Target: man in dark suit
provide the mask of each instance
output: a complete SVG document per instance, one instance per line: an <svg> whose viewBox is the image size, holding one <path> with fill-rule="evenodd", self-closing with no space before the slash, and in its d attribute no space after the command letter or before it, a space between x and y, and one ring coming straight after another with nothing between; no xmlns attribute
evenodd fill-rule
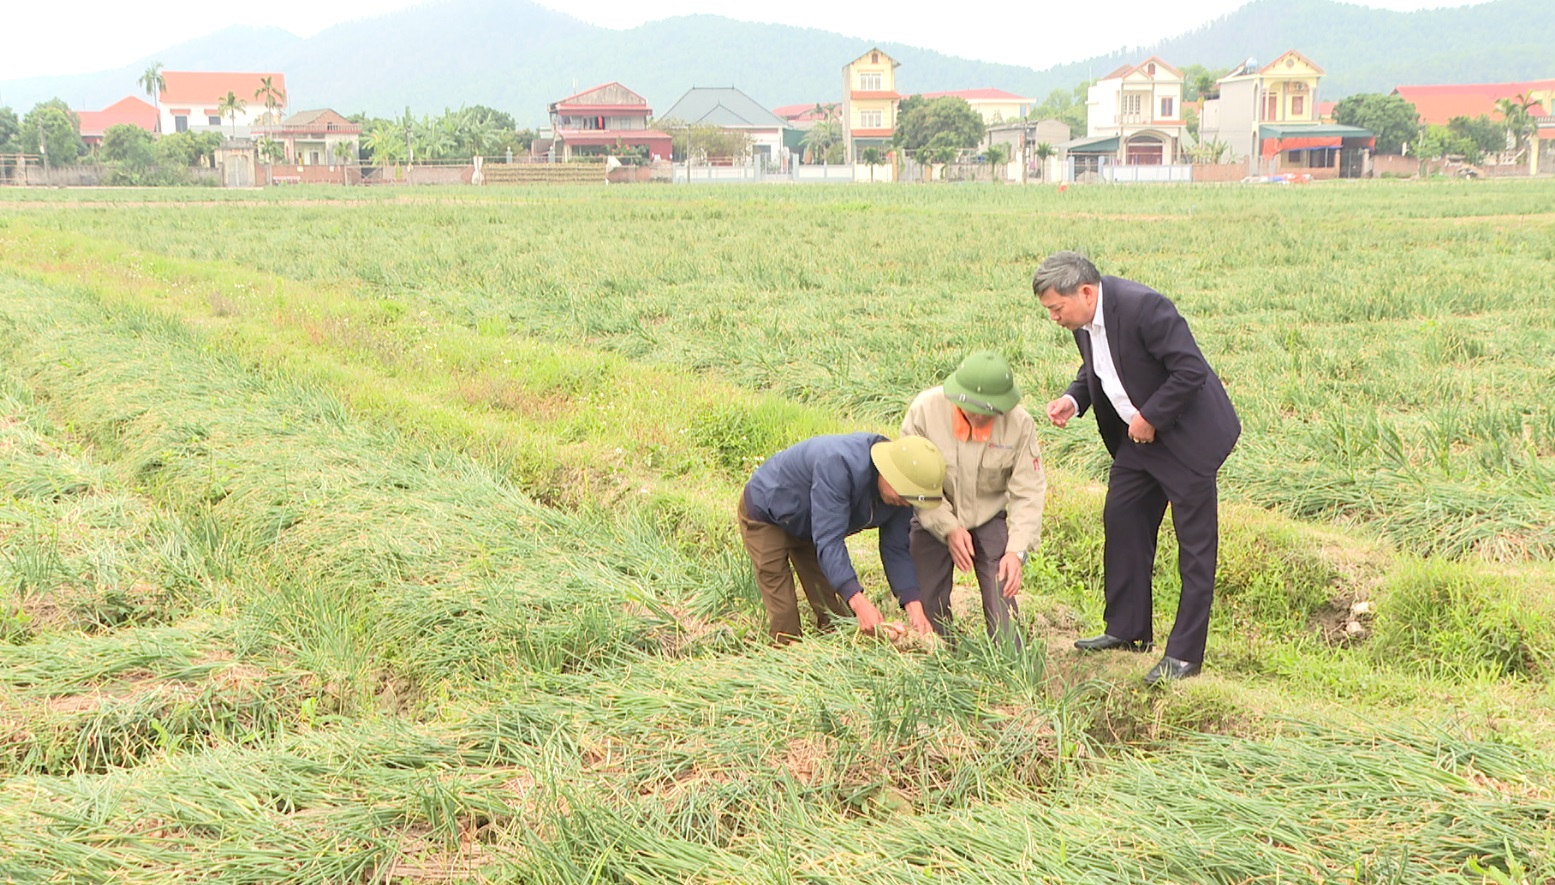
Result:
<svg viewBox="0 0 1555 885"><path fill-rule="evenodd" d="M1099 432L1113 458L1104 510L1105 633L1075 642L1080 650L1148 650L1153 646L1151 580L1159 526L1169 502L1178 538L1181 593L1177 616L1163 657L1144 678L1148 685L1197 675L1202 665L1213 596L1218 546L1217 472L1240 436L1240 423L1223 385L1201 353L1183 317L1166 297L1146 286L1116 277L1102 277L1092 262L1076 252L1059 252L1046 259L1033 276L1033 290L1053 321L1072 331L1083 361L1076 378L1064 395L1047 404L1048 418L1059 427L1093 407Z"/></svg>

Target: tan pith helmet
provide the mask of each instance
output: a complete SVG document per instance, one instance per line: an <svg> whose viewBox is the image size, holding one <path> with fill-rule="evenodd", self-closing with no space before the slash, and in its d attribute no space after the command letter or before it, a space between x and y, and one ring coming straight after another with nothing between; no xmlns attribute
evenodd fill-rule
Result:
<svg viewBox="0 0 1555 885"><path fill-rule="evenodd" d="M937 447L927 438L916 436L907 436L894 441L880 441L871 447L871 458L877 469L895 491L915 507L921 509L931 509L940 505L943 499L943 483L946 469L943 457Z"/></svg>

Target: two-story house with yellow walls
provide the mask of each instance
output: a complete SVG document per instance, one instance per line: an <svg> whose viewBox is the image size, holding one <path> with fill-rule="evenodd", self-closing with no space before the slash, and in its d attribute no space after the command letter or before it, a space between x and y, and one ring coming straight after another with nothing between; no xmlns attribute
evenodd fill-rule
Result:
<svg viewBox="0 0 1555 885"><path fill-rule="evenodd" d="M1155 56L1137 65L1124 65L1099 80L1087 90L1087 138L1117 138L1116 161L1131 165L1151 165L1170 164L1177 161L1186 129L1182 105L1184 81L1183 73Z"/></svg>
<svg viewBox="0 0 1555 885"><path fill-rule="evenodd" d="M900 64L875 47L843 67L843 126L847 162L858 163L860 152L869 147L879 147L883 152L889 150L896 125L897 107L902 97L896 90L895 68Z"/></svg>
<svg viewBox="0 0 1555 885"><path fill-rule="evenodd" d="M1318 177L1359 177L1375 141L1373 134L1363 128L1321 122L1319 105L1319 86L1324 70L1296 50L1289 50L1261 68L1250 58L1218 81L1219 98L1206 100L1200 126L1200 141L1225 143L1233 157L1245 160L1252 175L1299 171Z"/></svg>

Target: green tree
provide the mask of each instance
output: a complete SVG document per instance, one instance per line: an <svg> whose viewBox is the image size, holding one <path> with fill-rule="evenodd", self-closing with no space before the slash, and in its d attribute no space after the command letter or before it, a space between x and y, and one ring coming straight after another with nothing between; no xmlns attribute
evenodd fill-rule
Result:
<svg viewBox="0 0 1555 885"><path fill-rule="evenodd" d="M999 173L1010 157L1010 148L1004 144L990 144L985 153L995 184L1001 181Z"/></svg>
<svg viewBox="0 0 1555 885"><path fill-rule="evenodd" d="M139 127L129 124L119 124L110 127L105 131L102 144L99 150L99 156L104 162L125 164L138 167L148 167L154 164L154 150L155 142L152 134Z"/></svg>
<svg viewBox="0 0 1555 885"><path fill-rule="evenodd" d="M667 119L659 122L659 127L669 131L672 137L672 158L683 161L688 157L697 159L722 158L744 159L750 154L752 139L748 133L733 131L706 124L693 125L674 119Z"/></svg>
<svg viewBox="0 0 1555 885"><path fill-rule="evenodd" d="M981 143L986 131L982 118L965 99L955 96L944 96L927 100L920 96L912 96L902 102L898 110L898 121L892 144L923 161L921 152L932 145L937 154L948 148L954 151L974 149Z"/></svg>
<svg viewBox="0 0 1555 885"><path fill-rule="evenodd" d="M512 115L483 105L475 104L461 110L471 115L485 120L494 128L507 132L516 130L516 123Z"/></svg>
<svg viewBox="0 0 1555 885"><path fill-rule="evenodd" d="M255 91L254 96L255 100L262 100L266 108L266 121L272 124L280 123L280 116L277 109L286 99L285 93L273 85L273 76L266 76L261 78L261 87Z"/></svg>
<svg viewBox="0 0 1555 885"><path fill-rule="evenodd" d="M55 98L38 104L23 118L17 140L21 153L45 154L48 163L55 165L69 165L87 152L79 134L79 119L62 99Z"/></svg>
<svg viewBox="0 0 1555 885"><path fill-rule="evenodd" d="M1376 151L1381 154L1400 154L1405 144L1416 139L1420 128L1419 114L1413 104L1396 94L1356 94L1345 98L1335 105L1334 120L1340 124L1365 128L1376 136Z"/></svg>
<svg viewBox="0 0 1555 885"><path fill-rule="evenodd" d="M1069 126L1071 133L1083 133L1087 131L1087 103L1088 88L1097 81L1087 80L1077 85L1070 90L1056 89L1052 91L1042 104L1033 109L1027 118L1032 120L1055 119L1065 123Z"/></svg>
<svg viewBox="0 0 1555 885"><path fill-rule="evenodd" d="M407 145L403 129L397 121L381 120L368 130L364 141L372 164L382 167L397 163L407 159Z"/></svg>
<svg viewBox="0 0 1555 885"><path fill-rule="evenodd" d="M285 160L285 146L283 142L266 137L260 137L256 143L257 156L266 163L273 165L281 163Z"/></svg>
<svg viewBox="0 0 1555 885"><path fill-rule="evenodd" d="M1477 164L1483 161L1485 154L1496 153L1504 150L1507 142L1505 129L1495 123L1485 113L1476 117L1458 116L1450 119L1446 128L1459 139L1459 145L1467 162Z"/></svg>
<svg viewBox="0 0 1555 885"><path fill-rule="evenodd" d="M1210 68L1197 64L1189 64L1182 69L1184 80L1184 102L1195 102L1202 98L1207 99L1218 97L1218 81L1230 72L1230 68Z"/></svg>
<svg viewBox="0 0 1555 885"><path fill-rule="evenodd" d="M812 111L816 117L802 139L801 145L804 150L802 160L812 164L842 162L841 154L845 140L841 116L841 106L836 103L817 103Z"/></svg>
<svg viewBox="0 0 1555 885"><path fill-rule="evenodd" d="M1039 142L1032 150L1033 155L1038 160L1037 169L1037 177L1042 179L1045 175L1045 167L1046 161L1056 153L1056 149L1050 142Z"/></svg>
<svg viewBox="0 0 1555 885"><path fill-rule="evenodd" d="M220 147L221 137L219 133L186 131L163 135L156 143L157 162L162 165L182 168L200 165L212 165L215 151Z"/></svg>
<svg viewBox="0 0 1555 885"><path fill-rule="evenodd" d="M0 154L19 152L18 139L21 124L14 110L9 107L0 107Z"/></svg>
<svg viewBox="0 0 1555 885"><path fill-rule="evenodd" d="M236 116L246 110L247 102L237 97L233 91L229 90L227 94L218 101L218 115L229 117L232 127L232 137L235 138L235 126Z"/></svg>
<svg viewBox="0 0 1555 885"><path fill-rule="evenodd" d="M1512 144L1516 160L1521 160L1525 153L1527 142L1537 129L1537 123L1530 111L1538 102L1521 93L1513 98L1500 98L1495 104L1496 110L1501 116L1505 127L1507 142Z"/></svg>
<svg viewBox="0 0 1555 885"><path fill-rule="evenodd" d="M864 149L860 152L860 160L869 167L870 181L874 182L874 171L876 166L884 163L885 155L879 147L871 146Z"/></svg>
<svg viewBox="0 0 1555 885"><path fill-rule="evenodd" d="M157 61L145 70L137 82L143 87L149 97L153 98L153 103L158 112L157 117L156 128L160 133L160 95L166 88L165 78L162 73L163 62Z"/></svg>

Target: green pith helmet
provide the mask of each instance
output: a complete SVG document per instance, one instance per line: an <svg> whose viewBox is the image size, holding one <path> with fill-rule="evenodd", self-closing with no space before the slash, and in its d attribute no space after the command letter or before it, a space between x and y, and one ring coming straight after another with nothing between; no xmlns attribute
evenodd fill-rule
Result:
<svg viewBox="0 0 1555 885"><path fill-rule="evenodd" d="M946 462L938 449L927 437L907 436L898 440L878 442L871 447L871 458L877 469L895 491L915 507L922 509L931 509L941 504Z"/></svg>
<svg viewBox="0 0 1555 885"><path fill-rule="evenodd" d="M1009 364L1000 353L992 351L979 351L968 355L958 369L943 382L943 389L946 397L963 411L986 415L1001 415L1011 410L1020 402L1022 395L1015 383Z"/></svg>

